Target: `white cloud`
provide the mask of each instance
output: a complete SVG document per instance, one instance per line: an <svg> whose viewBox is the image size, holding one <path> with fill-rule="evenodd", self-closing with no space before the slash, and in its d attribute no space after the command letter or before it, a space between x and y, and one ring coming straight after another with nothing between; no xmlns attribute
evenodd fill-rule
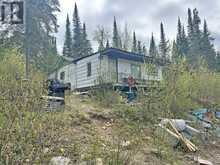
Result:
<svg viewBox="0 0 220 165"><path fill-rule="evenodd" d="M72 14L74 7L74 3L76 2L78 7L81 20L86 22L90 40L92 40L92 36L94 31L98 25L103 25L109 29L112 29L113 17L116 16L119 25L123 25L126 21L134 31L134 28L139 39L143 40L147 44L149 41L149 37L153 31L157 39L159 39L160 33L159 25L162 20L165 28L166 36L172 39L176 36L177 19L179 15L185 25L187 25L187 8L198 8L202 20L206 17L208 24L209 28L217 38L216 43L220 45L220 36L218 31L220 28L220 22L219 24L220 16L219 12L220 8L220 1L218 0L175 0L137 0L139 1L131 0L60 0L61 6L61 13L59 13L58 19L60 26L58 37L58 48L60 52L62 49L63 42L65 30L65 26L66 14L69 13L72 19ZM122 29L124 28L120 27Z"/></svg>

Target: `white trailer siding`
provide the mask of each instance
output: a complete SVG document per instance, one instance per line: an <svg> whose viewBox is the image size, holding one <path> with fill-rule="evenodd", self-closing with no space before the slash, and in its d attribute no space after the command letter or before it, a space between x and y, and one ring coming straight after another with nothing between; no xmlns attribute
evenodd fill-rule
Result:
<svg viewBox="0 0 220 165"><path fill-rule="evenodd" d="M56 79L56 77L57 71L54 72L50 74L49 73L48 79Z"/></svg>
<svg viewBox="0 0 220 165"><path fill-rule="evenodd" d="M94 86L99 85L99 81L101 76L103 83L110 83L120 85L126 85L126 79L130 76L132 76L140 82L140 84L153 80L159 81L162 80L162 71L163 67L159 65L156 68L154 73L149 73L147 67L146 68L147 63L140 62L136 61L141 59L139 58L127 58L122 56L118 56L110 54L106 54L100 55L100 53L96 53L96 54L76 60L72 63L61 68L55 72L49 75L49 79L57 79L64 83L71 83L71 90L76 90L84 88L88 88ZM88 75L88 71L90 73L91 70L91 75ZM87 66L91 63L91 67ZM129 52L127 55L130 56ZM87 68L92 68L90 69Z"/></svg>
<svg viewBox="0 0 220 165"><path fill-rule="evenodd" d="M82 59L78 61L77 60L76 67L76 71L77 69L76 76L76 88L78 89L82 88L91 87L97 85L98 85L98 81L100 66L100 53L93 55ZM88 76L87 65L89 63L91 63L91 76Z"/></svg>
<svg viewBox="0 0 220 165"><path fill-rule="evenodd" d="M60 82L65 83L70 83L71 85L71 90L74 90L76 87L76 68L75 64L72 63L72 64L67 65L61 68L57 71L57 78ZM64 72L64 76L62 79L62 75Z"/></svg>

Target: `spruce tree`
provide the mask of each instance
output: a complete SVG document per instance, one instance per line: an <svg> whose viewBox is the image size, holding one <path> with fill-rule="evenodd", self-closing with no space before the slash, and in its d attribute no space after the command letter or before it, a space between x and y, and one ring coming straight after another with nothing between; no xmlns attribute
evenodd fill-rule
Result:
<svg viewBox="0 0 220 165"><path fill-rule="evenodd" d="M73 56L72 55L72 37L71 33L70 24L69 16L67 13L66 26L65 39L63 49L63 55L69 57Z"/></svg>
<svg viewBox="0 0 220 165"><path fill-rule="evenodd" d="M54 46L56 45L51 44L51 40L54 39L54 34L57 33L58 26L56 13L60 11L59 7L60 7L59 1L57 0L49 1L51 0L26 0L25 11L26 9L26 15L25 17L26 21L25 26L27 31L26 32L27 35L25 35L23 26L20 25L20 24L7 27L6 25L6 29L3 34L0 33L4 39L7 46L17 47L21 48L24 52L25 47L28 45L29 55L30 60L35 64L35 59L38 58L43 58L48 55L52 53L51 50L54 52ZM56 54L53 55L56 56Z"/></svg>
<svg viewBox="0 0 220 165"><path fill-rule="evenodd" d="M188 8L188 27L187 25L188 31L188 35L190 41L193 34L193 24L192 13L190 8Z"/></svg>
<svg viewBox="0 0 220 165"><path fill-rule="evenodd" d="M83 55L82 46L84 43L83 44L82 33L82 29L80 19L78 12L77 4L75 3L74 11L73 16L73 44L72 49L73 51L72 56L75 58L79 57Z"/></svg>
<svg viewBox="0 0 220 165"><path fill-rule="evenodd" d="M153 57L157 57L158 53L157 50L154 38L153 34L152 32L152 37L151 38L149 52L149 56Z"/></svg>
<svg viewBox="0 0 220 165"><path fill-rule="evenodd" d="M189 34L189 47L188 58L187 58L189 63L193 66L191 67L196 67L198 66L198 62L202 54L201 47L201 36L200 25L201 21L199 16L198 13L197 9L195 9L193 10L193 14L192 31L193 29L192 33Z"/></svg>
<svg viewBox="0 0 220 165"><path fill-rule="evenodd" d="M112 44L114 48L120 48L121 45L120 40L119 33L118 32L116 18L114 17L113 29L113 33Z"/></svg>
<svg viewBox="0 0 220 165"><path fill-rule="evenodd" d="M160 55L163 59L167 59L169 55L169 44L168 46L169 42L168 40L167 42L164 31L163 23L161 23L160 26L161 35L159 49L160 47Z"/></svg>
<svg viewBox="0 0 220 165"><path fill-rule="evenodd" d="M178 46L177 45L175 40L174 39L172 46L172 53L171 51L172 55L172 61L175 63L177 63L181 56L179 54Z"/></svg>
<svg viewBox="0 0 220 165"><path fill-rule="evenodd" d="M133 34L133 41L132 52L137 53L137 44L136 35L134 31Z"/></svg>
<svg viewBox="0 0 220 165"><path fill-rule="evenodd" d="M188 39L186 35L184 26L182 26L182 33L181 38L182 36L182 42L181 55L187 56L189 48L188 41Z"/></svg>
<svg viewBox="0 0 220 165"><path fill-rule="evenodd" d="M88 55L92 53L92 49L90 41L87 39L86 25L87 24L83 23L83 27L82 38L83 42L82 40L83 43L82 48L82 55L84 56Z"/></svg>
<svg viewBox="0 0 220 165"><path fill-rule="evenodd" d="M175 43L177 47L177 49L179 53L177 53L183 55L183 45L184 47L183 42L183 31L182 27L183 29L180 18L178 18L177 33L176 42Z"/></svg>
<svg viewBox="0 0 220 165"><path fill-rule="evenodd" d="M186 56L188 52L188 40L186 36L184 27L181 23L180 18L178 18L177 32L176 43L175 43L177 47L178 53L179 51L178 55L182 56Z"/></svg>
<svg viewBox="0 0 220 165"><path fill-rule="evenodd" d="M195 35L200 35L200 28L201 20L198 14L198 10L195 8L193 11L193 33L197 34ZM198 37L200 36L195 36Z"/></svg>
<svg viewBox="0 0 220 165"><path fill-rule="evenodd" d="M208 66L210 69L214 69L215 68L216 60L216 55L215 51L214 46L212 43L212 42L214 39L210 36L210 32L209 32L206 20L204 20L204 24L202 38L201 43L202 55L206 61L208 65Z"/></svg>
<svg viewBox="0 0 220 165"><path fill-rule="evenodd" d="M177 33L176 42L177 46L179 51L181 52L182 42L182 25L179 17L178 19Z"/></svg>

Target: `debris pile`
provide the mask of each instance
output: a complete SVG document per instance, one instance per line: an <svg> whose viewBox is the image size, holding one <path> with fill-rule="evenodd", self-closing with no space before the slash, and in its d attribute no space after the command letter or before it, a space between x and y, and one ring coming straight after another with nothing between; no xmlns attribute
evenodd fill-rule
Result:
<svg viewBox="0 0 220 165"><path fill-rule="evenodd" d="M198 150L198 148L190 141L194 135L202 135L206 136L206 132L211 132L213 137L213 135L219 138L220 136L220 112L218 111L211 110L207 109L200 109L193 111L190 115L191 120L193 121L189 121L181 119L160 119L159 127L160 127L177 140L177 143L173 146L181 144L182 147L187 151L194 152ZM194 123L199 125L201 129L197 129L190 126L189 123Z"/></svg>
<svg viewBox="0 0 220 165"><path fill-rule="evenodd" d="M176 138L184 149L187 151L194 152L198 150L198 148L186 137L187 133L189 136L187 137L191 136L191 132L197 133L201 133L199 131L194 128L193 128L188 125L187 125L185 120L177 119L162 119L159 125L162 128L168 133L172 136Z"/></svg>
<svg viewBox="0 0 220 165"><path fill-rule="evenodd" d="M207 131L205 132L212 131L213 131L216 136L219 137L220 137L220 112L212 110L206 109L199 109L193 112L192 113L193 118L194 116L193 120L194 119Z"/></svg>

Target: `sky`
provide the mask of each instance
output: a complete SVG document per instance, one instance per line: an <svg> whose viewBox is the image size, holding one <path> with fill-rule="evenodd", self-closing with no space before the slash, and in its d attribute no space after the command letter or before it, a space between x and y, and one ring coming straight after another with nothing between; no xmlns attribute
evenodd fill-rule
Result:
<svg viewBox="0 0 220 165"><path fill-rule="evenodd" d="M74 3L77 3L80 18L81 22L85 22L87 26L88 36L92 43L94 50L97 46L97 42L93 41L94 32L97 28L98 25L102 25L110 32L112 32L113 23L114 15L116 18L118 26L121 31L123 30L126 23L128 24L129 30L131 33L135 30L138 40L141 40L149 48L149 42L152 32L159 43L160 33L160 22L163 22L166 36L170 41L174 39L176 35L177 27L177 21L179 16L183 24L187 27L187 8L197 8L202 21L206 18L208 25L208 27L212 35L215 39L215 47L220 50L220 0L60 0L61 11L58 15L58 24L60 25L59 30L57 35L58 41L58 49L61 53L63 45L65 32L66 15L69 14L71 19L74 8ZM201 23L201 29L203 26Z"/></svg>

